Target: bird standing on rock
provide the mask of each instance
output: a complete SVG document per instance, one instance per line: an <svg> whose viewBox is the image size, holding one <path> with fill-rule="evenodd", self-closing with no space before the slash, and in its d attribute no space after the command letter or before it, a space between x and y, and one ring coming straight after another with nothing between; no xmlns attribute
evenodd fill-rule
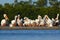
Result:
<svg viewBox="0 0 60 40"><path fill-rule="evenodd" d="M10 22L12 23L8 26L12 27L16 27L17 23L17 16L15 16L15 19Z"/></svg>
<svg viewBox="0 0 60 40"><path fill-rule="evenodd" d="M22 27L23 25L22 21L24 20L20 19L20 15L16 16L19 17L17 19L17 23L19 27Z"/></svg>
<svg viewBox="0 0 60 40"><path fill-rule="evenodd" d="M7 14L3 14L4 18L4 19L1 20L1 26L6 27L4 26L8 26L9 23L8 22L9 20Z"/></svg>

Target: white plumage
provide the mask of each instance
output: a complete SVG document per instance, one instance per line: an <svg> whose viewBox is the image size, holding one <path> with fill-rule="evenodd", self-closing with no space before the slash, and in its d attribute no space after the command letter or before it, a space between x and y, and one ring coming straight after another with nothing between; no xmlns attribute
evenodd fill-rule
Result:
<svg viewBox="0 0 60 40"><path fill-rule="evenodd" d="M52 20L50 19L49 18L46 22L49 27L50 27L54 26L52 24Z"/></svg>
<svg viewBox="0 0 60 40"><path fill-rule="evenodd" d="M45 24L49 27L52 27L53 25L52 21L46 14L43 19L44 19Z"/></svg>
<svg viewBox="0 0 60 40"><path fill-rule="evenodd" d="M6 20L4 19L2 19L1 24L2 27L5 23L6 25Z"/></svg>
<svg viewBox="0 0 60 40"><path fill-rule="evenodd" d="M40 21L40 25L44 26L42 25L44 25L44 20L42 18Z"/></svg>
<svg viewBox="0 0 60 40"><path fill-rule="evenodd" d="M12 19L11 24L15 24L16 22L17 21L13 20Z"/></svg>
<svg viewBox="0 0 60 40"><path fill-rule="evenodd" d="M10 27L12 27L16 26L17 23L16 22L17 18L16 20L17 16L15 16L15 19L11 21Z"/></svg>
<svg viewBox="0 0 60 40"><path fill-rule="evenodd" d="M17 22L18 26L20 27L24 26L23 25L22 21L24 20L20 19L20 15L18 15Z"/></svg>
<svg viewBox="0 0 60 40"><path fill-rule="evenodd" d="M8 18L6 14L3 14L3 17L6 19L2 19L1 22L1 26L7 26L7 22Z"/></svg>
<svg viewBox="0 0 60 40"><path fill-rule="evenodd" d="M31 24L31 20L29 18L25 17L24 16L24 21L23 25L27 25Z"/></svg>

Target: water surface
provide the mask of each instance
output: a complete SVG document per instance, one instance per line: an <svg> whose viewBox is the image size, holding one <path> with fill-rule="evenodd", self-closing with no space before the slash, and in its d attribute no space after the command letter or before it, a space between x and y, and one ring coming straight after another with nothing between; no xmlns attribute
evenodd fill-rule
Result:
<svg viewBox="0 0 60 40"><path fill-rule="evenodd" d="M60 40L60 30L0 30L0 40Z"/></svg>

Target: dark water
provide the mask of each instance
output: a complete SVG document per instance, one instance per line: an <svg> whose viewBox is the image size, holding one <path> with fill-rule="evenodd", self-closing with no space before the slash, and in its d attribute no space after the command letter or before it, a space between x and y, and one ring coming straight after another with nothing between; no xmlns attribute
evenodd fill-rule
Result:
<svg viewBox="0 0 60 40"><path fill-rule="evenodd" d="M0 30L0 40L60 40L60 30Z"/></svg>

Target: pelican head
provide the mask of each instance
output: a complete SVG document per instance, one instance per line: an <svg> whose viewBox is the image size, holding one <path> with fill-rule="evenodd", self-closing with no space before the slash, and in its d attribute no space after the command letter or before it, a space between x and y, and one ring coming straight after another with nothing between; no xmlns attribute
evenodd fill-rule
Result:
<svg viewBox="0 0 60 40"><path fill-rule="evenodd" d="M18 15L18 18L20 18L20 15Z"/></svg>
<svg viewBox="0 0 60 40"><path fill-rule="evenodd" d="M48 15L45 15L45 19L48 19L49 18Z"/></svg>
<svg viewBox="0 0 60 40"><path fill-rule="evenodd" d="M17 16L20 17L20 15Z"/></svg>
<svg viewBox="0 0 60 40"><path fill-rule="evenodd" d="M24 16L24 20L29 18L25 17Z"/></svg>
<svg viewBox="0 0 60 40"><path fill-rule="evenodd" d="M45 17L48 17L48 15L45 15Z"/></svg>
<svg viewBox="0 0 60 40"><path fill-rule="evenodd" d="M4 14L3 14L4 18L8 15Z"/></svg>
<svg viewBox="0 0 60 40"><path fill-rule="evenodd" d="M38 17L38 19L41 19L42 18L39 14Z"/></svg>
<svg viewBox="0 0 60 40"><path fill-rule="evenodd" d="M9 20L8 16L6 15L8 14L3 14L4 18L7 20Z"/></svg>
<svg viewBox="0 0 60 40"><path fill-rule="evenodd" d="M14 17L17 18L17 15Z"/></svg>
<svg viewBox="0 0 60 40"><path fill-rule="evenodd" d="M59 16L59 14L56 15Z"/></svg>

